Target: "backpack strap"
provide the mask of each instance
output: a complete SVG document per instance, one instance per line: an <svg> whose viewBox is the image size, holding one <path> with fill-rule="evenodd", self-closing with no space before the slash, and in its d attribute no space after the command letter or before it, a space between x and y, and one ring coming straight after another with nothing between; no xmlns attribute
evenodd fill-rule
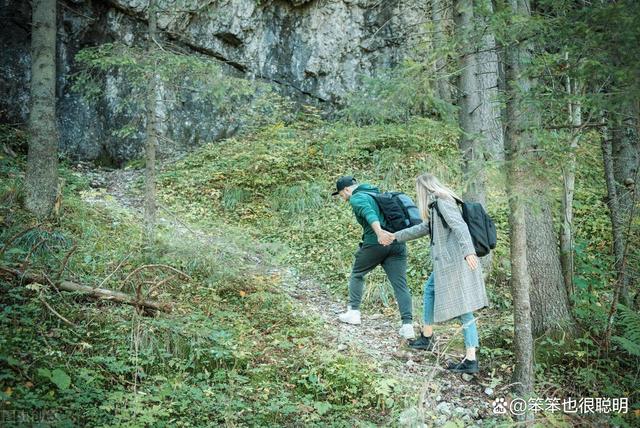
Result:
<svg viewBox="0 0 640 428"><path fill-rule="evenodd" d="M380 210L380 206L376 199L376 195L380 195L373 192L364 191L360 191L357 193L362 193L367 195L371 197L376 205Z"/></svg>
<svg viewBox="0 0 640 428"><path fill-rule="evenodd" d="M438 207L437 202L438 198L436 197L433 202L432 201L429 205L429 208L433 208L441 219L444 225L448 227L448 225L444 217L440 211Z"/></svg>
<svg viewBox="0 0 640 428"><path fill-rule="evenodd" d="M375 199L375 195L377 195L377 194L373 192L364 191L360 191L357 193L361 193L366 194L370 196Z"/></svg>
<svg viewBox="0 0 640 428"><path fill-rule="evenodd" d="M446 227L448 227L447 223L439 209L437 205L437 201L438 199L436 196L433 201L429 204L429 208L434 210L441 219L443 223ZM430 223L429 227L430 235L430 241L431 241L430 245L434 245L434 238L433 233L434 230L433 215L430 215L429 218Z"/></svg>

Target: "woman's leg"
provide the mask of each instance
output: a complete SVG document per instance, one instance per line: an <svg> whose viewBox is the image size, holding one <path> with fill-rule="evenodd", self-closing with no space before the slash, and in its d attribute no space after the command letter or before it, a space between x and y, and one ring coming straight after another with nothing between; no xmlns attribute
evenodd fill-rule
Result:
<svg viewBox="0 0 640 428"><path fill-rule="evenodd" d="M476 320L472 312L470 312L460 316L459 319L462 324L463 330L464 341L466 352L465 359L472 361L476 359L475 353L476 349L479 345L478 333L476 324Z"/></svg>
<svg viewBox="0 0 640 428"><path fill-rule="evenodd" d="M420 337L413 341L410 341L409 346L415 349L431 351L434 347L433 338L433 330L432 326L433 324L434 302L434 275L432 272L424 284L423 301L423 324Z"/></svg>
<svg viewBox="0 0 640 428"><path fill-rule="evenodd" d="M423 299L423 312L424 310L423 319L422 333L425 337L429 337L433 334L433 330L432 326L433 324L434 302L434 273L432 272L428 278L424 285Z"/></svg>

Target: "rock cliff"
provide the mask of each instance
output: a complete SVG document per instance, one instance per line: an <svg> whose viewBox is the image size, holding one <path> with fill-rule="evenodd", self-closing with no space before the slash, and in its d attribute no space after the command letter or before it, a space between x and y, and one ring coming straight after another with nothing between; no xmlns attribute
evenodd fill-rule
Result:
<svg viewBox="0 0 640 428"><path fill-rule="evenodd" d="M420 41L420 28L427 18L428 1L411 0L158 0L158 24L162 37L195 53L212 57L224 63L229 73L273 83L282 92L302 102L313 102L329 109L337 106L348 92L357 88L363 76L373 75L378 69L396 66ZM130 45L143 44L146 36L148 0L67 0L58 2L57 97L61 149L73 158L103 161L118 165L141 154L144 138L144 125L140 123L138 132L124 138L112 135L129 118L115 108L127 95L127 86L116 75L105 80L105 96L100 102L89 104L71 90L71 76L76 70L74 55L82 48L119 40ZM14 124L27 123L29 104L30 52L30 4L21 0L3 0L1 15L6 26L0 37L0 122ZM222 138L236 131L237 125L216 106L188 103L170 109L169 143L159 149L183 148Z"/></svg>

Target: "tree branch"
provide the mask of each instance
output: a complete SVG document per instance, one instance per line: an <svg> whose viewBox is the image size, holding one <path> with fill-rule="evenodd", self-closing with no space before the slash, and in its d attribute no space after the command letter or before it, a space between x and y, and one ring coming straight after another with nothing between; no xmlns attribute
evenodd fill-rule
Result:
<svg viewBox="0 0 640 428"><path fill-rule="evenodd" d="M62 281L57 284L58 289L73 292L80 292L102 300L108 300L133 306L140 307L140 306L168 313L172 311L174 303L166 302L159 302L152 300L148 300L138 299L134 296L124 293L107 289L97 288L75 283L70 281ZM45 278L28 273L6 267L0 266L0 271L8 273L19 279L21 279L28 283L45 283Z"/></svg>

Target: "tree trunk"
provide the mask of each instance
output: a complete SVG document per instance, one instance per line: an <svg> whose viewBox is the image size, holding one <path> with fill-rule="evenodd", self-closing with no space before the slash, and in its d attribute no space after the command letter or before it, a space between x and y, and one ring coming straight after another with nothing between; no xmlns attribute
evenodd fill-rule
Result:
<svg viewBox="0 0 640 428"><path fill-rule="evenodd" d="M532 280L531 289L532 326L534 336L538 337L545 333L562 330L572 335L575 333L575 321L571 313L561 268L557 234L553 224L553 215L545 194L543 190L539 190L540 186L534 186L537 190L532 192L536 206L529 206L526 211L527 243L528 250L527 252L529 271Z"/></svg>
<svg viewBox="0 0 640 428"><path fill-rule="evenodd" d="M467 188L463 195L463 199L481 203L486 209L486 184L487 178L485 160L493 157L492 147L497 141L500 147L498 159L503 159L503 149L502 126L500 120L495 118L501 116L497 102L497 56L495 50L495 39L491 36L483 36L479 45L472 41L478 37L474 28L474 0L456 0L454 14L457 39L460 47L466 47L461 53L458 64L460 71L457 83L459 122L462 132L459 144L463 160L462 168ZM481 259L484 274L489 275L491 264L491 253ZM490 47L492 51L480 57L477 51ZM493 64L479 63L480 59L487 61L493 60Z"/></svg>
<svg viewBox="0 0 640 428"><path fill-rule="evenodd" d="M528 207L525 214L526 218L529 273L532 281L531 286L532 330L534 336L538 337L548 332L562 331L573 335L576 330L576 324L571 312L558 244L558 235L554 227L553 214L543 185L533 186L533 199L536 204Z"/></svg>
<svg viewBox="0 0 640 428"><path fill-rule="evenodd" d="M532 281L531 288L531 299L533 335L538 337L548 332L562 331L573 335L576 331L576 324L571 312L567 288L567 281L572 282L572 266L565 260L568 271L563 274L561 255L570 257L572 253L571 223L572 215L573 191L575 176L575 154L572 154L567 165L563 198L563 216L562 251L558 247L558 235L554 228L553 215L543 185L534 186L536 206L530 206L526 213L526 218L529 273ZM571 117L572 122L577 118Z"/></svg>
<svg viewBox="0 0 640 428"><path fill-rule="evenodd" d="M563 219L560 237L560 249L558 249L558 241L553 222L553 213L543 190L536 190L536 207L531 207L527 213L529 271L532 279L531 298L533 335L537 337L547 332L560 330L574 334L576 330L576 324L570 309L569 295L573 282L573 265L572 210L575 181L575 169L576 165L575 150L577 146L577 130L571 142L571 151L565 167L563 176L564 180L562 206ZM569 105L571 125L579 125L581 121L579 106ZM570 82L567 80L567 90L571 92Z"/></svg>
<svg viewBox="0 0 640 428"><path fill-rule="evenodd" d="M576 158L573 149L577 148L577 137L573 135L571 145L572 151L569 155L563 173L563 187L562 206L563 220L560 238L560 252L562 271L566 293L568 297L575 293L575 288L573 279L574 271L574 250L573 227L573 202L575 190L575 178Z"/></svg>
<svg viewBox="0 0 640 428"><path fill-rule="evenodd" d="M573 280L574 270L574 250L573 227L573 203L575 188L576 152L578 147L579 131L578 127L582 124L581 111L581 107L579 103L570 103L568 107L569 109L569 123L575 130L571 135L570 150L567 160L563 169L563 186L562 207L563 219L560 237L560 249L561 263L565 287L568 297L575 293L575 289ZM567 76L566 83L566 90L569 96L580 93L576 82L571 83L571 79Z"/></svg>
<svg viewBox="0 0 640 428"><path fill-rule="evenodd" d="M528 181L530 177L525 168L523 160L530 145L537 115L523 98L530 90L533 82L523 75L523 66L529 63L530 47L525 43L513 44L505 47L505 80L507 95L505 111L505 132L504 136L507 164L507 191L509 198L510 213L509 217L511 254L511 280L514 314L514 350L516 361L513 379L517 395L524 398L532 396L534 382L533 359L533 343L531 317L530 294L531 279L529 275L528 264L527 229L525 225L525 212L530 186ZM510 0L509 12L515 16L529 17L529 0ZM521 416L525 420L533 419L530 411Z"/></svg>
<svg viewBox="0 0 640 428"><path fill-rule="evenodd" d="M434 34L433 39L434 43L433 47L435 51L446 43L446 32L445 19L448 0L432 0L431 5L431 16L434 27ZM435 62L435 71L437 92L439 97L446 102L452 102L451 88L448 80L446 77L446 57L439 54Z"/></svg>
<svg viewBox="0 0 640 428"><path fill-rule="evenodd" d="M145 147L146 151L145 174L145 197L144 212L146 239L148 244L153 244L156 219L156 193L155 170L157 135L157 120L156 116L157 98L157 78L154 71L149 79L147 95L146 118L146 128L147 136ZM155 48L157 25L155 0L150 0L149 5L148 51L151 56Z"/></svg>
<svg viewBox="0 0 640 428"><path fill-rule="evenodd" d="M28 159L25 179L26 195L25 202L26 208L40 219L44 219L50 215L56 199L58 187L58 136L56 122L56 99L55 95L56 79L56 0L33 0L32 5L32 29L31 52L32 56L31 81L31 105L28 125L29 129L29 136Z"/></svg>
<svg viewBox="0 0 640 428"><path fill-rule="evenodd" d="M614 266L616 273L616 280L613 291L613 296L605 330L603 343L604 347L608 352L613 324L613 320L620 300L628 307L631 303L631 299L628 293L631 275L628 260L628 246L634 214L634 209L638 191L635 184L638 178L638 130L632 126L636 119L632 115L617 121L609 119L609 124L613 129L610 137L608 127L603 128L602 148L605 179L607 187L607 201L612 227ZM631 176L624 179L620 182L624 175ZM623 202L622 193L627 200Z"/></svg>
<svg viewBox="0 0 640 428"><path fill-rule="evenodd" d="M485 159L504 160L504 140L500 107L501 103L498 90L498 57L496 49L495 35L489 30L489 19L494 12L491 0L475 0L474 5L476 25L483 25L478 30L483 34L480 41L479 50L475 57L476 65L476 77L479 89L479 103L477 115L479 119L479 132L481 136Z"/></svg>
<svg viewBox="0 0 640 428"><path fill-rule="evenodd" d="M613 319L617 311L618 303L621 297L623 291L628 285L627 269L626 236L624 229L624 225L623 212L620 206L620 199L618 193L618 187L615 178L612 141L609 137L608 128L604 127L601 147L602 147L605 180L607 187L607 204L609 208L610 217L612 225L613 249L615 259L614 264L616 275L616 280L613 290L613 296L605 328L603 344L604 349L608 352L613 324Z"/></svg>
<svg viewBox="0 0 640 428"><path fill-rule="evenodd" d="M614 184L616 190L619 221L618 230L613 232L619 235L614 237L614 243L618 242L618 247L614 252L616 262L615 267L621 280L620 297L621 302L627 306L631 306L631 298L629 290L634 286L634 279L637 272L630 272L630 265L623 266L623 259L628 253L626 247L629 241L635 216L634 208L637 202L639 194L637 183L639 178L640 148L638 114L639 110L637 101L625 106L618 116L611 120L611 156Z"/></svg>
<svg viewBox="0 0 640 428"><path fill-rule="evenodd" d="M515 385L515 390L520 397L532 396L534 382L533 359L533 341L529 292L531 285L531 279L528 271L527 248L527 234L525 222L525 209L526 201L522 198L527 190L522 184L526 178L526 172L517 166L519 153L511 150L507 160L510 164L508 175L507 191L509 198L510 216L509 214L510 237L511 284L514 313L514 351L516 362L513 378ZM517 135L505 135L505 142L510 146L514 145L510 140L521 138Z"/></svg>
<svg viewBox="0 0 640 428"><path fill-rule="evenodd" d="M476 47L472 42L473 18L473 0L455 0L454 17L458 46L465 48L460 54L458 65L460 72L457 83L458 93L457 102L459 109L459 124L462 131L459 146L462 153L463 163L462 168L467 189L463 196L464 198L478 202L486 206L486 197L485 193L486 181L486 176L484 168L483 149L481 141L481 126L479 113L482 102L480 95L481 89L479 88L476 70Z"/></svg>

